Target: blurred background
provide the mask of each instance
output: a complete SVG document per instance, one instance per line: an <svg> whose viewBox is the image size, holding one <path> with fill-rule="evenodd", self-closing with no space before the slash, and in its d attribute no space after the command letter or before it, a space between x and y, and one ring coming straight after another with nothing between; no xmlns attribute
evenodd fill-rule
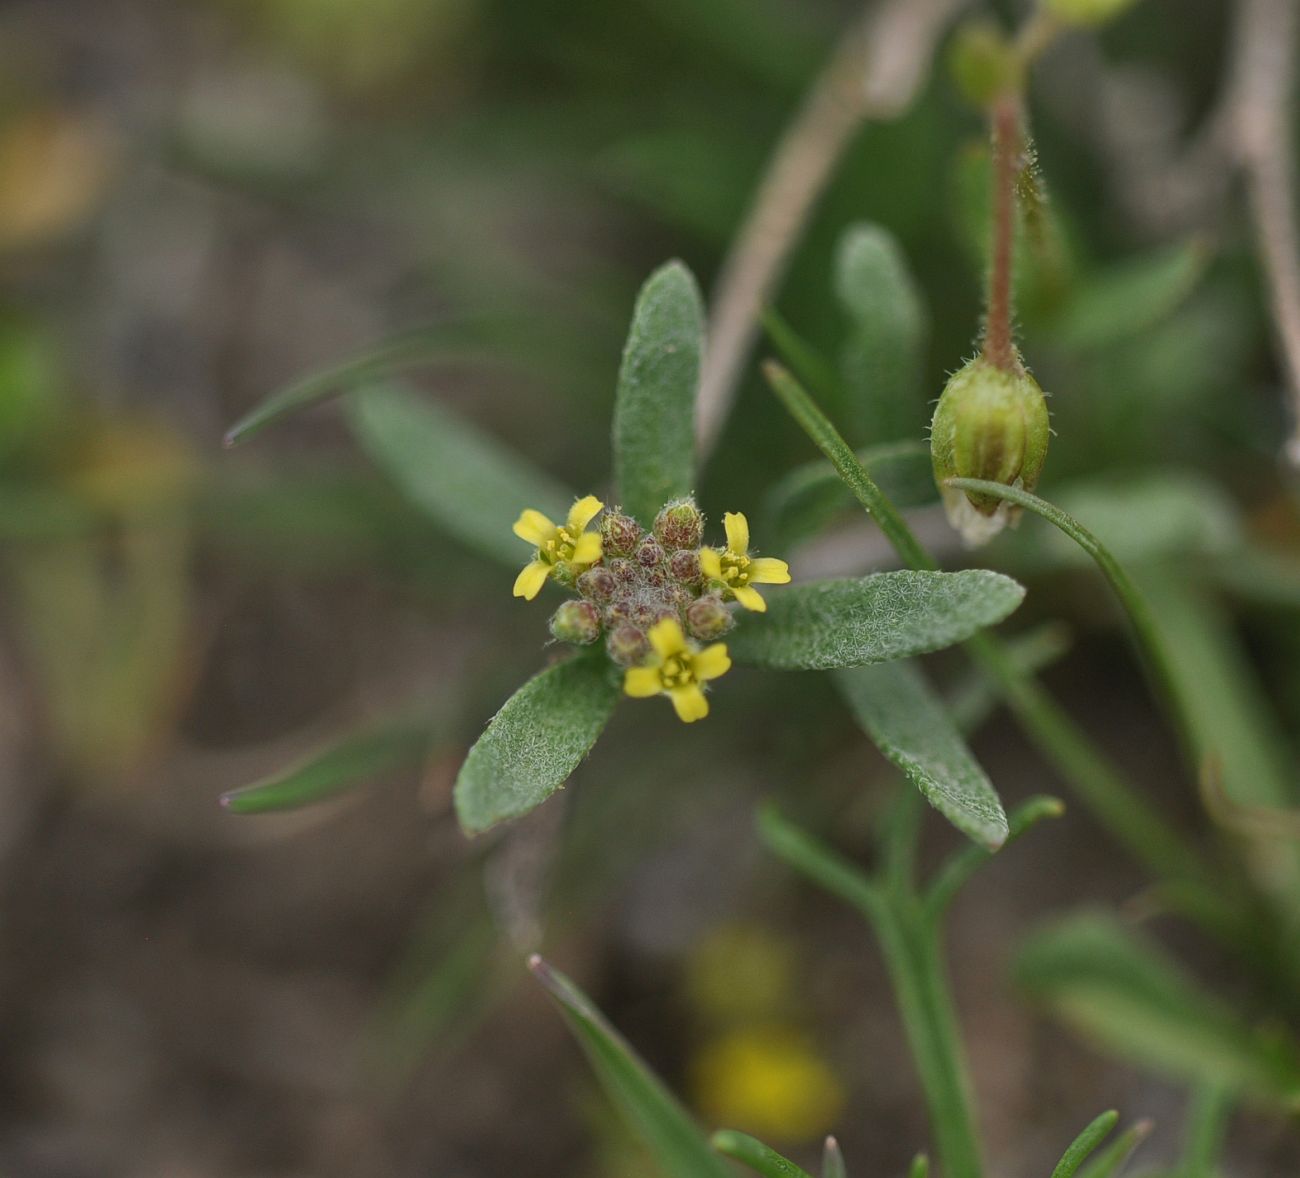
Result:
<svg viewBox="0 0 1300 1178"><path fill-rule="evenodd" d="M463 839L449 794L463 752L506 695L545 662L545 611L510 599L510 574L465 550L365 459L335 406L321 406L226 452L222 434L267 395L394 339L416 343L402 377L580 491L607 489L609 416L619 355L637 285L665 257L683 257L708 290L782 129L859 6L842 0L6 0L0 12L0 1174L27 1176L421 1175L448 1178L651 1175L522 963L536 946L578 979L707 1123L746 1128L805 1160L832 1128L861 1174L899 1174L929 1131L878 953L858 919L763 855L750 831L754 803L769 794L815 815L849 848L864 848L892 778L820 676L730 675L707 724L681 730L665 708L625 707L565 795L500 838ZM1217 170L1170 179L1222 91L1232 10L1211 0L1147 0L1100 34L1063 38L1036 77L1030 109L1063 253L1025 292L1026 355L1055 400L1045 495L1082 484L1131 536L1127 554L1184 558L1206 579L1187 625L1212 636L1208 679L1267 728L1292 786L1300 718L1300 511L1275 459L1287 424L1259 269L1239 196ZM985 1129L1000 1175L1037 1175L1102 1107L1156 1119L1149 1158L1171 1157L1184 1130L1185 1090L1082 1043L1026 1002L1009 977L1017 942L1040 922L1080 904L1131 905L1147 882L1077 805L989 867L957 906L950 948ZM895 438L923 439L930 401L970 349L980 307L980 265L967 208L983 130L940 62L909 111L856 135L797 251L776 303L805 338L834 355L847 323L831 282L835 243L854 221L883 224L902 244L930 322L913 401L897 405ZM1064 652L1046 674L1052 690L1183 828L1208 824L1100 584L1030 525L979 558L1023 578L1031 594L1013 629L1060 618ZM816 455L751 373L699 491L705 512L760 511L773 479ZM408 754L331 802L290 814L232 816L218 798L373 724L400 726ZM1007 802L1065 788L999 714L974 744ZM1239 1118L1229 1146L1234 1176L1272 1178L1300 1171L1293 1125L1265 1112ZM1173 922L1160 935L1232 1003L1238 978L1202 941ZM842 568L887 567L878 538L845 530L833 555ZM919 507L919 525L962 561L932 504ZM927 864L958 840L938 821L927 834Z"/></svg>

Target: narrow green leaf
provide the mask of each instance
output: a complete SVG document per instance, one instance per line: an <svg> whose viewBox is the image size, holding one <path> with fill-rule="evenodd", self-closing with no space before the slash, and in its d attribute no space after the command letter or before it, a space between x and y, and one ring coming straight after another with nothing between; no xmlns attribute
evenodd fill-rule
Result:
<svg viewBox="0 0 1300 1178"><path fill-rule="evenodd" d="M813 1178L805 1170L787 1159L754 1137L732 1130L716 1131L711 1140L715 1150L740 1162L765 1178Z"/></svg>
<svg viewBox="0 0 1300 1178"><path fill-rule="evenodd" d="M793 586L771 594L766 614L745 616L727 641L732 655L740 660L771 669L835 669L907 657L947 647L1008 616L1022 601L1025 589L1008 577L985 570L964 570L953 573L902 571L875 574L859 579L835 580Z"/></svg>
<svg viewBox="0 0 1300 1178"><path fill-rule="evenodd" d="M233 814L252 814L293 809L324 800L396 769L421 764L428 753L431 738L428 721L417 723L405 721L391 723L349 736L313 755L291 768L252 785L225 793L220 800L222 806Z"/></svg>
<svg viewBox="0 0 1300 1178"><path fill-rule="evenodd" d="M1064 347L1078 350L1103 348L1140 334L1170 315L1196 289L1211 256L1203 241L1195 240L1161 248L1111 267L1079 283L1076 295L1063 311L1055 333Z"/></svg>
<svg viewBox="0 0 1300 1178"><path fill-rule="evenodd" d="M1069 1147L1054 1169L1051 1178L1073 1178L1079 1167L1090 1156L1118 1122L1118 1112L1111 1110L1098 1116L1084 1129Z"/></svg>
<svg viewBox="0 0 1300 1178"><path fill-rule="evenodd" d="M838 372L813 345L806 341L774 308L767 308L761 315L762 325L778 356L816 395L832 404L843 404L843 389Z"/></svg>
<svg viewBox="0 0 1300 1178"><path fill-rule="evenodd" d="M1232 1091L1216 1081L1207 1080L1199 1085L1193 1093L1185 1119L1184 1144L1178 1170L1178 1178L1215 1178L1219 1171L1234 1102Z"/></svg>
<svg viewBox="0 0 1300 1178"><path fill-rule="evenodd" d="M834 1136L827 1136L824 1146L820 1178L848 1178L844 1157L837 1140Z"/></svg>
<svg viewBox="0 0 1300 1178"><path fill-rule="evenodd" d="M666 501L693 493L695 480L694 411L703 348L704 314L702 298L692 274L681 262L673 261L658 269L644 284L637 300L619 374L613 428L615 477L622 508L648 527Z"/></svg>
<svg viewBox="0 0 1300 1178"><path fill-rule="evenodd" d="M1114 1178L1135 1150L1149 1134L1152 1128L1152 1121L1143 1120L1129 1127L1112 1143L1104 1149L1079 1172L1079 1178Z"/></svg>
<svg viewBox="0 0 1300 1178"><path fill-rule="evenodd" d="M854 496L828 461L814 461L794 468L774 484L765 497L764 512L767 523L765 530L783 550L821 531L854 503ZM928 446L917 440L870 447L856 452L859 462L890 500L901 507L916 507L936 501L938 496Z"/></svg>
<svg viewBox="0 0 1300 1178"><path fill-rule="evenodd" d="M532 556L527 546L510 531L522 508L533 507L554 518L562 518L574 496L528 462L439 404L392 383L366 389L348 403L349 422L362 447L408 498L458 540L485 556L519 568Z"/></svg>
<svg viewBox="0 0 1300 1178"><path fill-rule="evenodd" d="M512 696L490 722L486 730L471 749L457 779L453 795L461 827L469 834L481 833L500 822L529 812L558 790L591 749L609 719L620 693L604 657L575 656L538 674Z"/></svg>
<svg viewBox="0 0 1300 1178"><path fill-rule="evenodd" d="M1205 992L1163 954L1109 917L1098 915L1078 916L1033 937L1023 948L1015 969L1018 981L1031 997L1051 1008L1081 1033L1142 1067L1179 1078L1218 1083L1224 1087L1290 1105L1300 1102L1300 1065L1293 1042L1249 1029L1230 1008Z"/></svg>
<svg viewBox="0 0 1300 1178"><path fill-rule="evenodd" d="M916 665L902 660L836 671L835 680L856 719L884 755L900 769L934 807L966 835L988 851L997 851L1008 835L1007 817L991 781L968 749L954 723Z"/></svg>
<svg viewBox="0 0 1300 1178"><path fill-rule="evenodd" d="M927 1155L923 1154L918 1154L913 1160L909 1168L909 1178L928 1178L929 1172L929 1160Z"/></svg>
<svg viewBox="0 0 1300 1178"><path fill-rule="evenodd" d="M850 226L841 237L835 254L834 287L838 299L849 320L849 330L840 357L842 379L847 395L844 418L850 438L888 441L916 435L924 423L924 408L920 395L922 358L927 330L927 319L923 301L899 243L889 231L873 223Z"/></svg>
<svg viewBox="0 0 1300 1178"><path fill-rule="evenodd" d="M730 1169L711 1151L708 1141L693 1119L581 990L570 980L535 955L529 962L530 969L560 1007L570 1027L587 1056L607 1095L672 1178L730 1178Z"/></svg>

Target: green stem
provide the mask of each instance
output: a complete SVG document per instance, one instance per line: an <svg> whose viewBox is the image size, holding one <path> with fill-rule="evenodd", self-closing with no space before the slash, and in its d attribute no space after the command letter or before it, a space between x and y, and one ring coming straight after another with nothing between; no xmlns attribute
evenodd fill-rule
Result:
<svg viewBox="0 0 1300 1178"><path fill-rule="evenodd" d="M1218 1172L1220 1159L1232 1110L1233 1098L1228 1089L1206 1083L1194 1091L1188 1110L1185 1143L1183 1157L1178 1173L1180 1178L1215 1178Z"/></svg>
<svg viewBox="0 0 1300 1178"><path fill-rule="evenodd" d="M966 641L966 650L998 686L1011 711L1042 752L1071 784L1093 813L1136 859L1157 874L1209 882L1211 874L1196 852L1187 846L1067 715L992 635L981 633ZM916 569L936 569L936 562L920 544L894 505L885 497L840 434L789 372L770 360L764 366L764 373L779 399L831 463L857 499L875 519L904 562ZM1208 886L1197 889L1204 894L1207 924L1216 893Z"/></svg>

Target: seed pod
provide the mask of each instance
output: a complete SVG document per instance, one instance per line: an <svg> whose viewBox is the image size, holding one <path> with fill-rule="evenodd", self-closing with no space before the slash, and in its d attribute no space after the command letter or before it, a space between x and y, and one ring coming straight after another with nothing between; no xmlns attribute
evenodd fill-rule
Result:
<svg viewBox="0 0 1300 1178"><path fill-rule="evenodd" d="M1045 397L1037 383L1018 363L1013 371L1000 369L981 356L969 362L947 382L935 411L931 431L932 463L949 519L969 545L982 544L1019 516L1017 511L995 496L958 491L945 486L945 480L954 477L976 478L1034 490L1048 449L1050 422Z"/></svg>
<svg viewBox="0 0 1300 1178"><path fill-rule="evenodd" d="M600 530L604 555L618 557L629 556L635 551L645 533L635 519L617 510L605 512L601 519Z"/></svg>
<svg viewBox="0 0 1300 1178"><path fill-rule="evenodd" d="M588 645L596 641L601 631L600 614L591 602L573 600L562 603L550 620L550 631L557 640L580 645Z"/></svg>
<svg viewBox="0 0 1300 1178"><path fill-rule="evenodd" d="M691 636L702 641L710 641L720 637L729 631L734 625L734 618L718 596L710 594L700 598L690 604L686 611L687 629Z"/></svg>
<svg viewBox="0 0 1300 1178"><path fill-rule="evenodd" d="M606 648L611 660L620 665L626 667L639 665L649 655L650 647L645 632L631 624L625 623L619 625L608 634L606 641Z"/></svg>
<svg viewBox="0 0 1300 1178"><path fill-rule="evenodd" d="M670 503L660 510L654 522L653 534L665 550L669 552L681 549L694 549L699 547L703 536L704 518L694 501L688 498Z"/></svg>

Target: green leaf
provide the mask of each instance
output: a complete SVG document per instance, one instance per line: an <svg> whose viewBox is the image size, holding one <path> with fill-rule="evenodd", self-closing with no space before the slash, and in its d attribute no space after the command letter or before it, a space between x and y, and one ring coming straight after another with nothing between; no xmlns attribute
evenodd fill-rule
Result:
<svg viewBox="0 0 1300 1178"><path fill-rule="evenodd" d="M613 428L615 478L623 509L648 527L666 502L693 493L695 480L694 411L703 347L704 311L699 289L688 268L676 260L658 269L644 284L637 300L619 374Z"/></svg>
<svg viewBox="0 0 1300 1178"><path fill-rule="evenodd" d="M1152 1126L1150 1121L1145 1120L1136 1123L1128 1128L1112 1143L1103 1150L1079 1172L1079 1178L1113 1178L1135 1150L1150 1133Z"/></svg>
<svg viewBox="0 0 1300 1178"><path fill-rule="evenodd" d="M563 517L573 497L554 480L447 409L400 386L391 384L372 387L355 396L348 405L350 424L361 446L409 499L465 545L487 557L520 568L531 555L529 548L510 531L521 510L531 506L556 519Z"/></svg>
<svg viewBox="0 0 1300 1178"><path fill-rule="evenodd" d="M576 656L539 673L512 696L489 723L487 729L471 749L457 779L453 798L462 828L469 834L481 833L500 822L529 812L559 789L597 741L620 695L605 658Z"/></svg>
<svg viewBox="0 0 1300 1178"><path fill-rule="evenodd" d="M1111 1110L1098 1116L1084 1129L1069 1147L1054 1169L1051 1178L1073 1178L1079 1167L1090 1156L1105 1137L1109 1135L1118 1121L1118 1112Z"/></svg>
<svg viewBox="0 0 1300 1178"><path fill-rule="evenodd" d="M712 1136L712 1145L715 1150L740 1162L765 1178L813 1178L807 1172L752 1136L732 1130L720 1130Z"/></svg>
<svg viewBox="0 0 1300 1178"><path fill-rule="evenodd" d="M582 1047L608 1096L672 1178L730 1178L730 1169L713 1153L705 1136L693 1119L581 990L565 976L535 955L529 962L530 969L560 1007L572 1031Z"/></svg>
<svg viewBox="0 0 1300 1178"><path fill-rule="evenodd" d="M1293 1105L1300 1101L1300 1066L1293 1043L1247 1028L1231 1009L1204 991L1164 955L1108 916L1080 915L1035 936L1022 950L1015 970L1018 981L1031 997L1051 1008L1081 1033L1140 1066L1178 1078L1220 1083L1226 1088Z"/></svg>
<svg viewBox="0 0 1300 1178"><path fill-rule="evenodd" d="M844 418L850 438L886 441L917 435L923 423L924 407L918 395L928 320L920 293L900 245L891 233L879 225L862 224L849 227L841 237L835 255L834 291L849 320L849 331L840 356L841 377L847 394Z"/></svg>
<svg viewBox="0 0 1300 1178"><path fill-rule="evenodd" d="M997 851L1008 835L1007 817L991 782L966 745L939 698L935 695L918 667L908 662L895 661L878 665L839 670L834 677L859 724L886 757L900 769L934 807L967 836L989 851Z"/></svg>
<svg viewBox="0 0 1300 1178"><path fill-rule="evenodd" d="M820 1178L848 1178L846 1166L842 1152L836 1138L832 1136L828 1136L825 1141Z"/></svg>
<svg viewBox="0 0 1300 1178"><path fill-rule="evenodd" d="M421 722L394 722L351 735L307 758L293 767L257 783L223 794L220 800L223 807L235 814L252 814L293 809L324 800L399 768L422 765L429 749L431 737L428 720Z"/></svg>
<svg viewBox="0 0 1300 1178"><path fill-rule="evenodd" d="M828 461L814 461L794 468L773 485L765 497L766 532L782 550L816 534L854 504L854 496ZM938 497L928 445L909 440L870 447L857 452L857 459L887 497L900 507L916 507L936 501Z"/></svg>
<svg viewBox="0 0 1300 1178"><path fill-rule="evenodd" d="M1008 616L1021 602L1025 590L1010 578L985 570L964 570L954 573L902 571L875 574L859 579L834 580L793 586L770 593L767 613L745 616L727 641L733 657L769 669L834 669L908 657L949 646Z"/></svg>
<svg viewBox="0 0 1300 1178"><path fill-rule="evenodd" d="M1055 333L1063 347L1079 350L1104 348L1144 332L1175 311L1197 286L1208 264L1210 254L1203 241L1196 240L1158 248L1144 255L1113 266L1080 283L1076 295L1064 309Z"/></svg>
<svg viewBox="0 0 1300 1178"><path fill-rule="evenodd" d="M929 1160L927 1155L923 1154L918 1154L913 1160L909 1169L909 1178L928 1178L929 1172Z"/></svg>

